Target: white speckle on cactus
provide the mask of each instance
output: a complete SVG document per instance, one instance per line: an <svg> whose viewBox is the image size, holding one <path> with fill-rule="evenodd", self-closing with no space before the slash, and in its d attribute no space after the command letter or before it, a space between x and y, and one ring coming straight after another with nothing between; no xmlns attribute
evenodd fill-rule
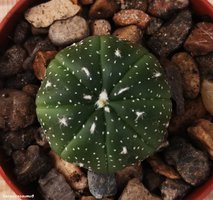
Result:
<svg viewBox="0 0 213 200"><path fill-rule="evenodd" d="M52 84L48 79L45 86L45 88L51 87L52 85Z"/></svg>
<svg viewBox="0 0 213 200"><path fill-rule="evenodd" d="M108 95L106 89L105 89L99 94L99 98L97 102L96 103L96 104L98 108L99 110L99 108L103 108L104 106L108 104Z"/></svg>
<svg viewBox="0 0 213 200"><path fill-rule="evenodd" d="M68 125L68 121L67 117L63 116L62 118L58 118L59 125L62 126L67 127Z"/></svg>
<svg viewBox="0 0 213 200"><path fill-rule="evenodd" d="M120 57L121 58L122 57L120 49L117 48L114 53L116 57Z"/></svg>
<svg viewBox="0 0 213 200"><path fill-rule="evenodd" d="M162 73L161 73L157 71L156 70L153 74L154 79L155 78L159 78L158 77L162 76Z"/></svg>
<svg viewBox="0 0 213 200"><path fill-rule="evenodd" d="M84 93L83 98L86 100L92 100L92 96L90 95L85 95Z"/></svg>
<svg viewBox="0 0 213 200"><path fill-rule="evenodd" d="M128 87L120 89L116 95L118 95L130 89L131 88Z"/></svg>
<svg viewBox="0 0 213 200"><path fill-rule="evenodd" d="M143 111L139 112L141 111L136 111L135 115L136 113L136 117L135 121L138 121L139 117L140 118L143 120L144 115L145 117L145 112Z"/></svg>
<svg viewBox="0 0 213 200"><path fill-rule="evenodd" d="M128 152L127 148L128 147L124 146L123 145L122 150L120 154L127 154Z"/></svg>
<svg viewBox="0 0 213 200"><path fill-rule="evenodd" d="M93 122L90 129L90 133L93 134L94 134L96 128L96 124Z"/></svg>
<svg viewBox="0 0 213 200"><path fill-rule="evenodd" d="M104 111L110 113L110 109L107 105L105 108L104 106Z"/></svg>

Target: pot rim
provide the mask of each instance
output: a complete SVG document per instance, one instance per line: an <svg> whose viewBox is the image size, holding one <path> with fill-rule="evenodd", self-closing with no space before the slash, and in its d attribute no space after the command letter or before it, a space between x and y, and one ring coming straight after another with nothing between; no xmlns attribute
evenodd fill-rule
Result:
<svg viewBox="0 0 213 200"><path fill-rule="evenodd" d="M14 21L18 21L20 16L27 7L35 2L35 0L19 0L3 19L0 24L0 37L2 38L0 41L0 46L3 47L7 44L7 40L9 40L8 35L7 33L12 31L14 27L13 26L14 22L13 24L9 23L12 19ZM185 196L185 200L201 200L205 198L212 190L213 192L213 174L206 183L192 191L186 198ZM210 16L213 21L213 3L208 0L191 0L192 5L195 12L201 15L206 15ZM19 196L24 196L19 199L26 200L30 200L27 198L25 198L23 193L20 189L6 173L5 167L3 165L4 161L0 158L0 175L5 181L12 190Z"/></svg>

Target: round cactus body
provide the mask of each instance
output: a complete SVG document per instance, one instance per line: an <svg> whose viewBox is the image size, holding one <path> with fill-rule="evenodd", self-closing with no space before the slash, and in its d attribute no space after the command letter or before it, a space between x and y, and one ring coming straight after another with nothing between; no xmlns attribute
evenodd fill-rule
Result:
<svg viewBox="0 0 213 200"><path fill-rule="evenodd" d="M48 67L46 77L42 83L36 99L38 118L46 134L52 148L56 152L64 159L96 172L105 173L112 173L136 162L143 160L151 154L156 151L164 139L171 113L171 109L170 92L169 87L163 75L163 71L157 59L142 46L129 43L110 36L92 36L78 43L61 50L51 62Z"/></svg>

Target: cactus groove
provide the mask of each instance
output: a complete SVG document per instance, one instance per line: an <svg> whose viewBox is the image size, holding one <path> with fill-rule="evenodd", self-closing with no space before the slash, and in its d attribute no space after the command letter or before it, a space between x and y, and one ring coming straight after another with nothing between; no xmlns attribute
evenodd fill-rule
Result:
<svg viewBox="0 0 213 200"><path fill-rule="evenodd" d="M51 62L48 67L46 76L42 83L38 93L36 101L38 118L46 134L52 149L60 155L63 159L99 173L112 173L136 162L143 160L156 151L164 140L171 113L170 89L164 77L162 68L156 58L143 47L139 45L129 43L110 36L91 36L60 51Z"/></svg>

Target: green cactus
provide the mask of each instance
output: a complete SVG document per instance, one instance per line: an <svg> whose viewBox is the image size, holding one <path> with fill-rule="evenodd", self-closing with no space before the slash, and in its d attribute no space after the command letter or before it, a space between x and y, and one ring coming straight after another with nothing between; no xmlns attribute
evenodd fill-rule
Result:
<svg viewBox="0 0 213 200"><path fill-rule="evenodd" d="M167 83L163 75L163 71L157 59L142 46L123 41L111 36L92 36L76 44L74 44L60 51L48 66L46 77L42 83L36 99L38 118L46 134L52 148L56 152L64 159L94 171L102 173L112 173L138 161L142 161L158 149L165 137L166 131L171 113L170 91Z"/></svg>

